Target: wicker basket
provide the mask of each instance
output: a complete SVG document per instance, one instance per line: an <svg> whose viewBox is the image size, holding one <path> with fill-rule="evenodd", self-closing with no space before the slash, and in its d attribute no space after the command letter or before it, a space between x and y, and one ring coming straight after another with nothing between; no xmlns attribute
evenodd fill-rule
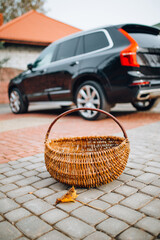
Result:
<svg viewBox="0 0 160 240"><path fill-rule="evenodd" d="M94 187L111 182L115 179L122 173L125 168L129 155L129 143L126 132L120 123L115 117L108 113L104 111L99 109L83 108L77 108L65 112L58 116L50 125L46 134L45 143L45 159L46 167L51 176L57 180L61 182L66 184L71 185L82 187ZM65 138L55 139L49 140L48 138L52 127L58 119L66 115L79 110L91 110L97 111L106 115L112 118L120 127L125 137L105 136L75 137L69 138Z"/></svg>

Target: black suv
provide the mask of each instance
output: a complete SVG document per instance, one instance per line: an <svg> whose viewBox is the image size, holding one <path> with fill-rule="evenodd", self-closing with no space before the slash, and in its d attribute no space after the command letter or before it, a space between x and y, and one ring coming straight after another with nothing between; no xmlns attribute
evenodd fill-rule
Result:
<svg viewBox="0 0 160 240"><path fill-rule="evenodd" d="M99 108L108 111L117 103L124 103L131 102L137 110L148 110L152 108L160 96L160 31L156 28L134 24L122 24L124 25L109 26L88 31L84 31L68 36L53 43L43 50L40 55L34 63L28 65L28 70L11 80L9 86L9 91L10 106L13 113L22 113L27 111L29 102L38 101L72 101L79 107ZM96 119L100 116L99 112L82 110L79 114L84 118L90 120Z"/></svg>

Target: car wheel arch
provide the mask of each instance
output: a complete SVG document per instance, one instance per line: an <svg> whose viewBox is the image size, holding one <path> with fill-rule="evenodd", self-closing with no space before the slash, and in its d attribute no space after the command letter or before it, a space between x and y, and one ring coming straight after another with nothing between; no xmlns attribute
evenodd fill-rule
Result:
<svg viewBox="0 0 160 240"><path fill-rule="evenodd" d="M72 88L72 93L74 103L75 101L75 97L77 90L81 84L85 83L83 82L92 81L98 83L99 85L103 85L103 81L96 77L92 75L85 75L87 76L83 76L77 79L76 80L73 85ZM107 101L107 96L106 92L102 87L102 90L106 98Z"/></svg>

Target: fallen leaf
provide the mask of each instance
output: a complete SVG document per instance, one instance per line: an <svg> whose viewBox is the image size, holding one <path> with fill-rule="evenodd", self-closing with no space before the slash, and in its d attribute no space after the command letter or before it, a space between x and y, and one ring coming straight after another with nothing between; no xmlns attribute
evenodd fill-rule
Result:
<svg viewBox="0 0 160 240"><path fill-rule="evenodd" d="M63 195L60 199L59 197L56 201L56 204L60 203L69 202L75 202L75 200L78 196L74 187L74 186L70 189L69 190L65 195Z"/></svg>

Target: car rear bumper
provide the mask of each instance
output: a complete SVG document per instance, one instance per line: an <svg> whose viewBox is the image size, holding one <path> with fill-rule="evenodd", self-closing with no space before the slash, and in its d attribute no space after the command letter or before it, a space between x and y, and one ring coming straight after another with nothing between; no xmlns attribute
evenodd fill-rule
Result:
<svg viewBox="0 0 160 240"><path fill-rule="evenodd" d="M137 94L137 100L142 101L146 100L151 99L159 98L160 96L160 88L155 88L157 89L145 89L147 90L140 89Z"/></svg>

